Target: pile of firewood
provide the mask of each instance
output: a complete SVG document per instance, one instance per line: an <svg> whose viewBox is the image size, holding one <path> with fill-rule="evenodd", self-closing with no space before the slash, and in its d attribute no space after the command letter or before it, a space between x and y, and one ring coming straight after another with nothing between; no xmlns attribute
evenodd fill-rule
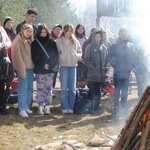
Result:
<svg viewBox="0 0 150 150"><path fill-rule="evenodd" d="M112 145L111 150L150 150L150 87L149 85L146 89L137 105L135 106L131 114L126 122L124 127L122 128L121 132L113 146Z"/></svg>

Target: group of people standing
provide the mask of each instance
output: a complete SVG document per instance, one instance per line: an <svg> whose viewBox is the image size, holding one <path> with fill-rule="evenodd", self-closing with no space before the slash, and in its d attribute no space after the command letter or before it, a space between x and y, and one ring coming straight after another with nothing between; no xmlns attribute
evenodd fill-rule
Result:
<svg viewBox="0 0 150 150"><path fill-rule="evenodd" d="M38 14L38 12L33 9L29 9L27 12L25 21L17 25L16 30L17 35L13 37L12 43L10 40L2 26L1 27L1 33L5 32L1 42L1 50L4 44L5 48L7 49L11 47L11 53L12 63L17 75L18 81L18 90L17 88L18 96L18 103L19 115L22 117L28 117L28 115L33 113L29 108L33 94L33 86L34 72L37 85L37 96L36 98L39 105L38 114L50 114L50 104L52 100L52 89L55 84L56 80L57 70L54 66L59 64L60 70L60 78L62 90L61 99L62 113L73 113L73 107L75 98L76 76L76 68L77 62L81 59L82 53L81 47L78 41L74 35L74 28L72 24L66 24L63 28L62 34L60 36L60 31L62 30L62 26L58 24L54 25L51 33L45 23L40 23L35 27L32 23ZM4 101L0 107L0 114L7 114L9 113L6 108ZM1 94L4 95L4 82L1 86ZM5 18L5 24L10 20L12 25L12 19L7 17L7 21ZM1 83L6 81L1 78ZM59 38L56 42L56 40L59 36ZM65 76L65 81L63 80ZM1 100L3 97L1 96Z"/></svg>
<svg viewBox="0 0 150 150"><path fill-rule="evenodd" d="M77 66L79 62L83 62L86 66L88 71L87 77L89 92L89 98L92 103L92 113L96 113L100 114L103 112L100 108L100 95L102 86L105 79L105 76L109 71L110 64L114 69L114 85L115 89L114 98L114 115L118 114L120 91L121 93L121 98L122 106L127 111L127 102L129 79L131 71L135 66L135 52L133 44L129 40L129 31L128 27L124 26L120 28L118 37L115 44L111 45L106 39L106 32L103 30L96 27L91 30L91 34L89 38L87 38L83 24L77 24L75 31L73 25L69 23L62 27L59 23L53 26L51 33L45 23L40 23L36 26L32 24L38 13L35 9L28 9L25 20L16 27L16 36L12 29L12 17L6 17L3 22L4 28L0 25L0 52L4 46L5 47L11 60L17 75L18 81L18 101L19 115L22 117L27 117L33 113L29 108L33 94L33 85L34 73L35 75L37 90L36 99L39 105L38 112L39 115L50 114L50 106L53 94L52 90L56 82L57 70L54 70L54 66L59 64L59 68L61 87L61 108L62 114L73 114L73 109L75 101L77 73ZM4 87L5 81L0 78L0 114L8 114L3 97L4 93Z"/></svg>

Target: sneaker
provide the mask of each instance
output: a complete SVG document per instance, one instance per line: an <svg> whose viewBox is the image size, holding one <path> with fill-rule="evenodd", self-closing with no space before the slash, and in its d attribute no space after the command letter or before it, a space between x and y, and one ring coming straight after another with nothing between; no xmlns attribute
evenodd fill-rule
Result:
<svg viewBox="0 0 150 150"><path fill-rule="evenodd" d="M24 118L25 118L29 117L25 110L21 110L23 111L19 111L19 115Z"/></svg>
<svg viewBox="0 0 150 150"><path fill-rule="evenodd" d="M73 110L71 109L69 109L68 112L68 114L73 114Z"/></svg>
<svg viewBox="0 0 150 150"><path fill-rule="evenodd" d="M68 110L62 110L62 114L68 114Z"/></svg>
<svg viewBox="0 0 150 150"><path fill-rule="evenodd" d="M50 106L46 106L44 109L44 113L47 115L51 114L50 113Z"/></svg>
<svg viewBox="0 0 150 150"><path fill-rule="evenodd" d="M44 107L43 106L39 106L38 113L40 115L44 115Z"/></svg>
<svg viewBox="0 0 150 150"><path fill-rule="evenodd" d="M28 107L26 110L27 115L28 114L32 114L33 113Z"/></svg>
<svg viewBox="0 0 150 150"><path fill-rule="evenodd" d="M6 115L10 114L9 111L5 108L0 108L0 114L2 115Z"/></svg>

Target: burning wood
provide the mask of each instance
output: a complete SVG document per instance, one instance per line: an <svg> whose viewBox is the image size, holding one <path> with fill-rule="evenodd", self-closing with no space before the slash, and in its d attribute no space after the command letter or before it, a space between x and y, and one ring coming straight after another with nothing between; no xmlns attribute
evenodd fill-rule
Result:
<svg viewBox="0 0 150 150"><path fill-rule="evenodd" d="M139 102L134 108L131 114L125 124L125 125L121 131L120 135L119 135L117 140L112 147L111 150L150 150L150 86L148 86L142 96Z"/></svg>

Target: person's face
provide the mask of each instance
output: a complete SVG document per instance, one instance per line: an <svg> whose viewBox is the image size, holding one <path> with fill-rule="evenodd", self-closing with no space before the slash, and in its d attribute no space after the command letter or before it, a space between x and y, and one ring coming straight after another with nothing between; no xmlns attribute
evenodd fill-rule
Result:
<svg viewBox="0 0 150 150"><path fill-rule="evenodd" d="M27 14L26 21L27 19L27 22L31 23L35 20L36 16L35 14Z"/></svg>
<svg viewBox="0 0 150 150"><path fill-rule="evenodd" d="M94 39L97 44L101 41L101 37L100 33L96 34L95 33Z"/></svg>
<svg viewBox="0 0 150 150"><path fill-rule="evenodd" d="M61 31L61 28L60 27L56 27L53 31L54 35L59 36Z"/></svg>
<svg viewBox="0 0 150 150"><path fill-rule="evenodd" d="M47 32L44 28L43 30L42 28L40 36L42 37L46 37L47 36Z"/></svg>
<svg viewBox="0 0 150 150"><path fill-rule="evenodd" d="M84 29L81 25L77 30L78 33L81 34L84 32Z"/></svg>
<svg viewBox="0 0 150 150"><path fill-rule="evenodd" d="M10 20L6 22L5 27L7 29L11 29L13 26L13 21Z"/></svg>
<svg viewBox="0 0 150 150"><path fill-rule="evenodd" d="M65 32L65 37L68 38L70 38L73 33L73 30L71 28L67 28L69 29Z"/></svg>
<svg viewBox="0 0 150 150"><path fill-rule="evenodd" d="M26 38L30 38L33 34L33 30L31 29L25 29L24 31L23 29L23 33L25 37Z"/></svg>
<svg viewBox="0 0 150 150"><path fill-rule="evenodd" d="M119 33L119 37L123 40L127 40L129 35L130 34L126 31L123 31Z"/></svg>

